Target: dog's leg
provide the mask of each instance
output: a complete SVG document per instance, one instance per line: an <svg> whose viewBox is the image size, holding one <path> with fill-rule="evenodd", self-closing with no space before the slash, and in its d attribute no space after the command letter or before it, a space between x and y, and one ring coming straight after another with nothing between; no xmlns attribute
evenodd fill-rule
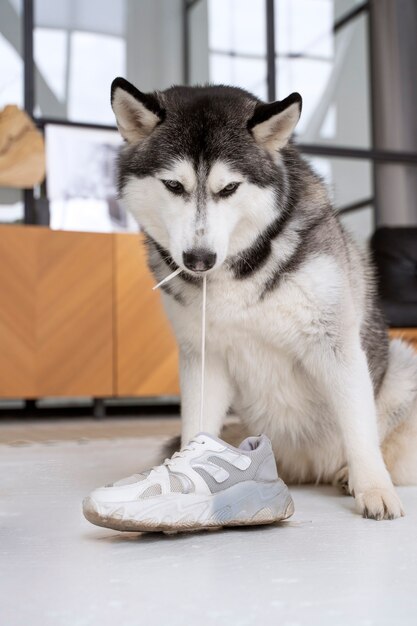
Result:
<svg viewBox="0 0 417 626"><path fill-rule="evenodd" d="M385 374L377 399L377 411L381 446L385 462L395 485L417 485L417 354L411 347L399 339L390 341L388 369Z"/></svg>
<svg viewBox="0 0 417 626"><path fill-rule="evenodd" d="M324 391L337 418L345 446L349 476L349 491L354 494L359 509L363 516L375 519L393 519L403 515L401 504L393 486L389 473L384 463L379 443L375 402L372 383L365 354L360 345L358 338L341 354L335 350L329 350L327 354L310 352L308 360L318 381L322 382Z"/></svg>
<svg viewBox="0 0 417 626"><path fill-rule="evenodd" d="M345 465L336 473L333 479L332 484L340 489L341 492L346 495L355 495L350 491L349 484L349 473L347 465Z"/></svg>
<svg viewBox="0 0 417 626"><path fill-rule="evenodd" d="M203 424L203 429L213 435L219 435L224 419L233 399L233 386L223 359L218 355L207 352L205 363L205 378ZM182 429L182 445L186 444L200 429L201 358L197 353L181 352L180 359L181 405Z"/></svg>

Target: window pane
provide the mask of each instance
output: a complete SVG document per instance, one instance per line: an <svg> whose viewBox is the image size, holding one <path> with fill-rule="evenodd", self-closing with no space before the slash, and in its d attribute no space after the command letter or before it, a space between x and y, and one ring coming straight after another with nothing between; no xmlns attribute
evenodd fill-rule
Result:
<svg viewBox="0 0 417 626"><path fill-rule="evenodd" d="M123 36L125 31L126 13L126 0L35 0L35 21L36 25L48 28L68 29L68 31L81 30L88 32L97 32Z"/></svg>
<svg viewBox="0 0 417 626"><path fill-rule="evenodd" d="M2 0L0 3L0 109L9 104L15 104L23 108L23 73L22 50L22 21L21 17L22 11L22 0Z"/></svg>
<svg viewBox="0 0 417 626"><path fill-rule="evenodd" d="M0 0L0 112L6 105L16 105L23 108L23 73L22 50L22 0ZM19 189L0 188L0 223L18 223L23 221L24 211L22 193Z"/></svg>
<svg viewBox="0 0 417 626"><path fill-rule="evenodd" d="M125 43L121 38L112 36L93 33L73 32L70 40L71 52L71 65L69 75L68 119L82 121L89 121L93 120L97 123L114 124L114 115L110 105L109 90L112 80L117 76L125 74Z"/></svg>
<svg viewBox="0 0 417 626"><path fill-rule="evenodd" d="M211 51L232 51L238 54L249 54L261 56L266 55L266 25L265 0L209 0L208 6L209 26L209 46Z"/></svg>
<svg viewBox="0 0 417 626"><path fill-rule="evenodd" d="M266 58L266 16L264 0L208 0L208 34L209 78L210 82L227 84L244 88L265 100L267 91L266 80L267 71ZM198 77L193 77L194 82L199 82Z"/></svg>
<svg viewBox="0 0 417 626"><path fill-rule="evenodd" d="M266 65L263 60L230 56L221 54L210 54L210 81L214 83L218 83L238 86L244 88L253 93L262 99L266 99Z"/></svg>
<svg viewBox="0 0 417 626"><path fill-rule="evenodd" d="M35 13L34 53L36 62L35 86L36 114L44 117L84 122L114 125L114 117L109 102L110 83L117 76L124 76L144 91L168 88L172 83L183 83L182 10L183 0L58 0L35 0Z"/></svg>
<svg viewBox="0 0 417 626"><path fill-rule="evenodd" d="M275 15L276 45L278 54L285 54L308 53L312 55L332 59L334 42L331 34L334 21L334 4L332 0L275 0Z"/></svg>
<svg viewBox="0 0 417 626"><path fill-rule="evenodd" d="M295 91L299 91L303 98L303 106L301 118L297 126L297 132L300 136L300 141L313 142L320 134L324 119L320 126L319 133L315 133L311 130L316 127L315 122L316 116L322 111L323 103L323 96L331 76L332 66L328 61L322 61L308 58L288 59L277 57L277 98L282 99ZM329 108L326 103L325 117ZM335 126L332 136L334 136Z"/></svg>
<svg viewBox="0 0 417 626"><path fill-rule="evenodd" d="M374 221L372 173L372 163L366 160L338 158L329 158L304 155L316 172L321 175L325 182L336 210L342 209L350 205L364 201L369 199L369 203L360 209L349 212L341 216L342 221L358 240L367 240L373 232L374 226Z"/></svg>
<svg viewBox="0 0 417 626"><path fill-rule="evenodd" d="M51 0L36 0L35 7L34 53L36 67L35 82L36 102L35 113L40 116L84 122L114 124L114 118L109 102L109 88L114 76L126 74L126 43L124 38L126 5L125 0L84 0L60 0L59 4Z"/></svg>
<svg viewBox="0 0 417 626"><path fill-rule="evenodd" d="M297 129L300 141L307 143L328 144L368 148L371 144L368 52L368 15L364 12L334 33L333 26L337 20L356 4L352 1L344 2L341 12L341 4L333 0L275 0L276 14L277 94L279 100L296 90L303 96L303 113Z"/></svg>
<svg viewBox="0 0 417 626"><path fill-rule="evenodd" d="M34 53L35 63L43 81L46 83L45 87L52 91L53 96L60 102L64 103L67 95L66 73L67 67L67 57L68 35L66 31L61 29L36 28L34 32ZM53 49L53 54L50 53Z"/></svg>

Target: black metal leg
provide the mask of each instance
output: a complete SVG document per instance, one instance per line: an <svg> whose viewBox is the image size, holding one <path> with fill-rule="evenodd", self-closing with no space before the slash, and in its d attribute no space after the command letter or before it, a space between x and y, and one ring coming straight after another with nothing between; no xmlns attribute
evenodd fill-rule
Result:
<svg viewBox="0 0 417 626"><path fill-rule="evenodd" d="M102 419L106 417L106 409L104 401L104 399L100 398L94 398L93 407L93 414L95 419Z"/></svg>
<svg viewBox="0 0 417 626"><path fill-rule="evenodd" d="M37 407L36 400L34 399L26 399L24 405L24 410L26 414L31 415L35 414Z"/></svg>

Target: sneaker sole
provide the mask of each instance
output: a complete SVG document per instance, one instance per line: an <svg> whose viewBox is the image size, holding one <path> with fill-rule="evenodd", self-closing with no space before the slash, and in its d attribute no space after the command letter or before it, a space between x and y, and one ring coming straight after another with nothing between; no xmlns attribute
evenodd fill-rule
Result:
<svg viewBox="0 0 417 626"><path fill-rule="evenodd" d="M285 520L294 514L294 504L286 485L282 482L260 484L249 481L232 487L220 493L204 496L169 494L161 501L161 496L130 502L107 503L97 502L90 496L83 501L83 512L86 519L94 525L119 531L132 532L180 532L227 527L250 526L270 524Z"/></svg>

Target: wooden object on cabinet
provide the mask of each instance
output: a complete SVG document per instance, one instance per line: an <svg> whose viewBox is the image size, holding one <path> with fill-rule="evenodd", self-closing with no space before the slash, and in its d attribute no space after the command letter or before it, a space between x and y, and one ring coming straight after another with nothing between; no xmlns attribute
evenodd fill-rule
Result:
<svg viewBox="0 0 417 626"><path fill-rule="evenodd" d="M116 362L115 385L118 396L170 396L179 394L177 349L173 334L162 306L160 293L152 291L154 281L147 266L145 249L142 235L124 234L116 234L115 239L115 330Z"/></svg>
<svg viewBox="0 0 417 626"><path fill-rule="evenodd" d="M42 182L45 176L45 153L44 140L42 134L36 127L29 115L15 105L7 105L0 113L0 186L22 188L20 189L30 188Z"/></svg>
<svg viewBox="0 0 417 626"><path fill-rule="evenodd" d="M62 232L39 227L5 226L0 228L0 347L0 397L16 397L33 398L45 396L113 396L113 236L91 233Z"/></svg>

